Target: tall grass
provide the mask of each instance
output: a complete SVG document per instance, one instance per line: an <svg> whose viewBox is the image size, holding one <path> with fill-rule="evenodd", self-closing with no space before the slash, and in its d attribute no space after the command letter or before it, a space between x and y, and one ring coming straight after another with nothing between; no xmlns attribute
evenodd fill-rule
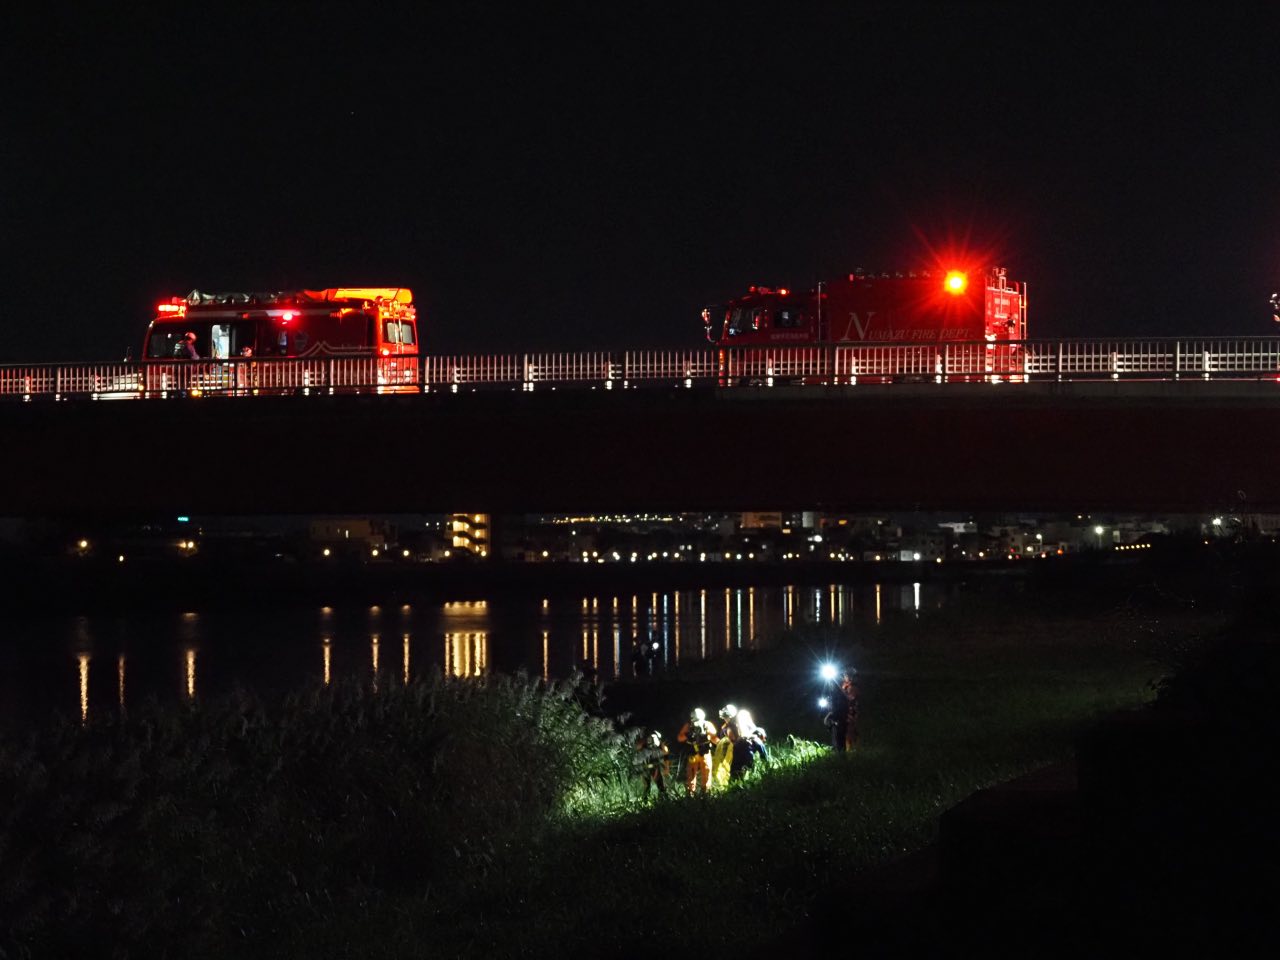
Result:
<svg viewBox="0 0 1280 960"><path fill-rule="evenodd" d="M619 781L632 762L629 745L611 722L587 715L576 703L572 686L499 676L472 683L437 675L406 685L384 683L379 693L357 683L309 690L271 708L244 693L188 709L149 708L83 729L68 721L0 746L0 948L13 956L188 955L199 949L215 954L261 940L289 939L317 919L364 909L388 897L460 876L480 881L499 861L502 847L570 809L574 794L587 786Z"/></svg>

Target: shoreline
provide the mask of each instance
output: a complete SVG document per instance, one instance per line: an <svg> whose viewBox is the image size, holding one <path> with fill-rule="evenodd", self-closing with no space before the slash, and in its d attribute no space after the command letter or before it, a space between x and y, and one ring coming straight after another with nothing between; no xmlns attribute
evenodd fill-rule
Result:
<svg viewBox="0 0 1280 960"><path fill-rule="evenodd" d="M948 563L904 562L852 562L587 564L547 562L359 563L305 563L284 559L250 562L199 557L186 559L140 558L123 562L42 560L0 563L0 573L9 587L0 603L0 615L21 616L55 607L69 614L239 605L253 597L258 602L334 605L349 602L391 602L402 598L479 599L488 594L553 596L584 592L619 592L845 584L887 584L1070 580L1103 572L1110 579L1122 570L1138 567L1137 558L1083 557Z"/></svg>

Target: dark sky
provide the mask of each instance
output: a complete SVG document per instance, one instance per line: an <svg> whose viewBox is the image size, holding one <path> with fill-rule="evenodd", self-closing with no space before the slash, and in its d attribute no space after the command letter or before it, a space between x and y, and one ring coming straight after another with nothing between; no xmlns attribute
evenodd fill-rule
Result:
<svg viewBox="0 0 1280 960"><path fill-rule="evenodd" d="M1179 14L1172 5L988 4L774 5L777 9L604 4L513 13L503 4L344 5L262 4L247 12L50 12L10 20L0 112L0 261L7 305L0 361L113 359L138 346L155 301L186 291L370 284L411 285L426 319L423 336L431 352L700 346L700 307L758 282L800 286L859 267L890 270L921 265L931 249L960 244L991 255L1029 285L1032 336L1273 334L1266 298L1280 285L1280 24L1271 8L1215 4Z"/></svg>

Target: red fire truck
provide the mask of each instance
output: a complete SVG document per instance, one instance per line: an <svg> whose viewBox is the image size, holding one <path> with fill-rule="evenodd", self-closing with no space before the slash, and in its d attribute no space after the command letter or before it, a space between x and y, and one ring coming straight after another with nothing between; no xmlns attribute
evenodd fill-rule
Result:
<svg viewBox="0 0 1280 960"><path fill-rule="evenodd" d="M250 356L268 358L359 357L389 357L418 354L419 342L411 291L407 288L352 287L265 293L192 293L160 304L146 334L143 356L148 361L196 359L226 360ZM188 334L195 334L190 349Z"/></svg>
<svg viewBox="0 0 1280 960"><path fill-rule="evenodd" d="M702 311L708 341L723 346L800 345L815 343L931 343L951 341L986 341L1021 340L1026 338L1026 285L1009 281L1002 267L976 273L958 270L901 274L851 274L839 280L821 283L816 289L801 294L785 288L751 287L745 296Z"/></svg>

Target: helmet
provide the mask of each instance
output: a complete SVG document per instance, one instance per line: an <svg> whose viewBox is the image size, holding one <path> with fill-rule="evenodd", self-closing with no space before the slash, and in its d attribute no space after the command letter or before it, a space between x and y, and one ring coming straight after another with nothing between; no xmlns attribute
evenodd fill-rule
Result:
<svg viewBox="0 0 1280 960"><path fill-rule="evenodd" d="M705 712L700 708L695 708L690 715L690 722L700 723L705 721Z"/></svg>
<svg viewBox="0 0 1280 960"><path fill-rule="evenodd" d="M197 339L196 334L193 332L189 331L183 334L183 340L188 340L193 341Z"/></svg>
<svg viewBox="0 0 1280 960"><path fill-rule="evenodd" d="M719 710L719 717L723 720L728 720L733 718L737 715L738 710L734 704L727 704Z"/></svg>
<svg viewBox="0 0 1280 960"><path fill-rule="evenodd" d="M752 736L757 728L749 710L743 709L736 712L736 721L740 735L747 737Z"/></svg>

